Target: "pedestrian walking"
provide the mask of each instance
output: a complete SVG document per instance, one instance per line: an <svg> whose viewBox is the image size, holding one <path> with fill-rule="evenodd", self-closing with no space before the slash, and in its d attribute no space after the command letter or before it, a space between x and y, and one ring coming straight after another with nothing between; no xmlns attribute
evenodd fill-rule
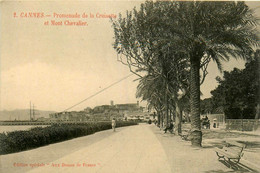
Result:
<svg viewBox="0 0 260 173"><path fill-rule="evenodd" d="M115 118L113 118L112 121L112 128L115 133L116 122Z"/></svg>

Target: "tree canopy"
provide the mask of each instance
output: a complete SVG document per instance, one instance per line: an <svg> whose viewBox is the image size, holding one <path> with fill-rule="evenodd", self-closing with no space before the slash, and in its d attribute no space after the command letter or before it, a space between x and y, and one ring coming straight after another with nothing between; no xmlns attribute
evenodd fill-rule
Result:
<svg viewBox="0 0 260 173"><path fill-rule="evenodd" d="M235 68L230 72L224 71L223 78L217 77L216 79L219 84L215 90L211 91L213 103L214 107L219 108L217 107L222 107L227 118L230 119L235 119L246 118L250 119L255 118L256 113L257 109L256 109L259 102L260 77L259 64L259 49L254 54L251 61L247 62L245 65L245 69L242 70Z"/></svg>

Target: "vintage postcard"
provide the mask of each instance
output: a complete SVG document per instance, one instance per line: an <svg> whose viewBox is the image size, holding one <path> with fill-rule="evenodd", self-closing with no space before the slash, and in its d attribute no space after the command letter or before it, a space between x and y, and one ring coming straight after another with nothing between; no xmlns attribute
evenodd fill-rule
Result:
<svg viewBox="0 0 260 173"><path fill-rule="evenodd" d="M260 1L136 1L120 0L97 1L23 0L1 0L0 5L0 173L42 172L135 173L184 173L260 172L260 117L259 36Z"/></svg>

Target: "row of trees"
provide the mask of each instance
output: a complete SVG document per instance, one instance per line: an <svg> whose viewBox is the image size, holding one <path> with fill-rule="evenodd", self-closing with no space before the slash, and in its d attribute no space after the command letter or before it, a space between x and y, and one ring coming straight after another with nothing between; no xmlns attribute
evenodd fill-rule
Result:
<svg viewBox="0 0 260 173"><path fill-rule="evenodd" d="M203 2L199 1L193 2L159 1L157 2L147 1L142 3L139 10L135 8L131 11L127 11L125 16L119 15L118 19L112 21L115 35L114 47L118 54L118 60L129 67L130 71L139 77L139 84L137 90L137 96L149 102L149 107L153 107L157 112L160 118L159 122L161 126L168 123L170 113L174 112L179 129L181 133L181 113L187 104L190 105L191 121L191 142L193 146L201 146L202 136L200 121L200 86L203 82L207 74L207 69L208 63L212 60L216 62L221 71L221 61L225 60L227 61L232 57L237 58L250 59L253 46L258 46L258 39L255 28L258 23L252 12L244 2Z"/></svg>

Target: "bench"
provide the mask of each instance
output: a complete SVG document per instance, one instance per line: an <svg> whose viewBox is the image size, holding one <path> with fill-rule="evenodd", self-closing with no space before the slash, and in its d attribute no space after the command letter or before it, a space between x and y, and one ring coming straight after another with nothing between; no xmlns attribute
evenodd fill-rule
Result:
<svg viewBox="0 0 260 173"><path fill-rule="evenodd" d="M174 134L174 128L167 128L163 130L165 131L165 134L168 130L171 134Z"/></svg>
<svg viewBox="0 0 260 173"><path fill-rule="evenodd" d="M190 141L189 134L190 136L190 131L184 132L186 131L182 131L182 133L178 135L181 136L182 140L189 141Z"/></svg>
<svg viewBox="0 0 260 173"><path fill-rule="evenodd" d="M233 141L226 141L226 146L225 146L221 149L219 148L215 148L215 151L218 157L218 160L222 159L226 160L227 158L229 162L232 161L236 162L234 163L239 163L239 162L243 155L243 151L246 146L247 145L243 144Z"/></svg>

